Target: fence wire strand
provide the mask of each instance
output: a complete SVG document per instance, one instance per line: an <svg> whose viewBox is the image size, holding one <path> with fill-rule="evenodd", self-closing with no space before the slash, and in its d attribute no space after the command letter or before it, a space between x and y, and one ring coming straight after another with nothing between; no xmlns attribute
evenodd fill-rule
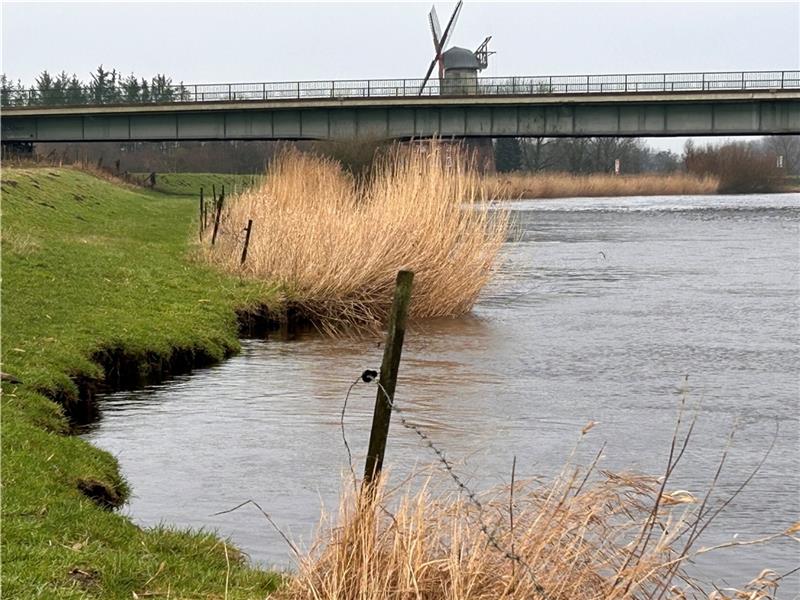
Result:
<svg viewBox="0 0 800 600"><path fill-rule="evenodd" d="M490 546L509 560L519 565L526 571L537 592L547 599L548 597L543 587L538 583L534 570L520 555L504 547L493 531L489 527L484 518L485 509L474 490L463 481L456 471L453 465L447 458L444 452L420 426L409 421L406 417L406 412L398 406L397 401L392 399L384 387L377 378L368 378L364 376L371 371L366 371L350 385L345 398L341 413L341 431L348 457L349 467L352 474L354 485L357 491L357 480L354 469L351 450L345 434L345 419L347 404L351 391L360 381L369 382L374 381L388 405L397 415L402 426L416 435L422 444L433 452L459 490L477 510L477 516L480 531L484 534Z"/></svg>

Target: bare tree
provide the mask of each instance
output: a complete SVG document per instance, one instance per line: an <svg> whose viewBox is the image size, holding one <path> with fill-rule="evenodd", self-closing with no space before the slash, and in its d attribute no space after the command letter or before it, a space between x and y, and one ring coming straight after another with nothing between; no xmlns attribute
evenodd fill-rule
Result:
<svg viewBox="0 0 800 600"><path fill-rule="evenodd" d="M787 175L800 175L800 136L768 136L763 139L764 148L777 156L783 156L783 162L785 171Z"/></svg>

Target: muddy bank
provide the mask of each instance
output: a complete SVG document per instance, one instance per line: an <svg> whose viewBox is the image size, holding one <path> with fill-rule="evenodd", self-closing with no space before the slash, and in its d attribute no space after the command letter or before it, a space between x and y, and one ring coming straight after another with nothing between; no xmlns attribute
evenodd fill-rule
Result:
<svg viewBox="0 0 800 600"><path fill-rule="evenodd" d="M95 421L98 416L97 397L115 391L134 389L162 382L166 379L217 363L218 359L203 347L172 347L169 353L132 351L124 346L105 346L91 354L91 360L102 368L103 374L102 378L79 374L71 378L77 389L77 394L71 389L40 390L41 393L62 406L74 433L79 432L82 427ZM314 328L312 322L295 307L289 306L279 312L264 305L253 308L236 310L239 337L247 339L266 339L272 337L283 340L292 339L297 333ZM236 353L239 349L234 346L226 346L223 360Z"/></svg>

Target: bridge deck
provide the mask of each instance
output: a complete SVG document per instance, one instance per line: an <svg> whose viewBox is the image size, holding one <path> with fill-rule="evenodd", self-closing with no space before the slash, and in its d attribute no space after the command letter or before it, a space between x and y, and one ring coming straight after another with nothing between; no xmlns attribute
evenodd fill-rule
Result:
<svg viewBox="0 0 800 600"><path fill-rule="evenodd" d="M543 136L670 136L800 134L800 70L752 73L577 76L564 83L558 78L547 78L547 88L536 78L503 78L510 86L477 82L483 92L441 95L407 85L404 94L391 94L374 82L326 82L326 86L296 83L294 91L279 95L265 84L229 84L226 98L211 90L221 86L180 86L181 93L159 101L128 101L118 96L97 104L48 106L43 97L29 104L21 101L3 109L2 142L240 140L368 138ZM262 91L236 87L259 85ZM406 82L417 80L379 80Z"/></svg>
<svg viewBox="0 0 800 600"><path fill-rule="evenodd" d="M233 102L248 101L377 98L404 98L454 96L544 96L552 94L612 94L650 92L705 92L786 89L800 89L800 70L785 71L753 71L719 72L527 76L479 78L472 80L445 81L431 80L425 85L422 79L339 80L278 82L190 84L168 85L147 90L122 86L99 88L90 86L74 90L24 90L2 95L2 106L58 106L71 104L92 105L125 104L197 103L226 101Z"/></svg>

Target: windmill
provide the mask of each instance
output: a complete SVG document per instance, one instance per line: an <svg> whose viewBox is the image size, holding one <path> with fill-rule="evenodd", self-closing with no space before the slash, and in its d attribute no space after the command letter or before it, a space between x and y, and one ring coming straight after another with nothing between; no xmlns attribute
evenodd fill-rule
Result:
<svg viewBox="0 0 800 600"><path fill-rule="evenodd" d="M426 86L434 70L438 66L438 71L440 83L440 92L445 94L474 93L477 89L477 71L485 69L488 65L488 56L493 53L488 50L488 46L491 36L487 37L474 52L464 48L452 47L446 50L447 44L452 36L454 28L463 4L463 0L459 0L454 9L443 32L442 32L435 6L431 10L429 14L429 22L433 39L435 53L420 88L419 95L423 95Z"/></svg>

